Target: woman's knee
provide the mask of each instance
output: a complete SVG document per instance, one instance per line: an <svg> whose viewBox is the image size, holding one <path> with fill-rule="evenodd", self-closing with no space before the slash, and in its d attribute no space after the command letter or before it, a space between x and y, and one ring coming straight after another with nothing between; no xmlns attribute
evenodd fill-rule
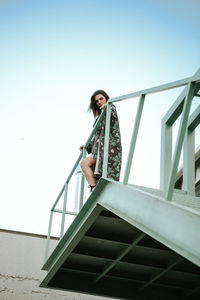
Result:
<svg viewBox="0 0 200 300"><path fill-rule="evenodd" d="M95 160L91 157L86 157L88 158L84 158L81 162L80 164L81 168L82 169L90 167L88 168L90 168L95 164Z"/></svg>

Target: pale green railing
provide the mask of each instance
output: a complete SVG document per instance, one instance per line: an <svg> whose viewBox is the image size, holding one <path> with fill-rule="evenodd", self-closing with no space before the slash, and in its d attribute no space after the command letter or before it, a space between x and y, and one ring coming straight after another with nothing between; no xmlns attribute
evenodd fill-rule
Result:
<svg viewBox="0 0 200 300"><path fill-rule="evenodd" d="M84 196L85 180L82 173L78 205L78 211L66 211L67 204L68 188L69 183L79 164L82 158L86 157L86 149L98 127L106 111L105 143L104 148L103 178L107 178L108 150L109 145L108 140L110 128L110 104L116 102L126 100L132 98L140 97L139 100L134 126L130 143L129 150L122 182L128 184L130 172L132 164L140 123L145 102L145 96L150 94L180 87L186 86L162 120L161 145L160 189L164 192L166 200L171 201L172 199L178 166L180 159L182 147L183 147L183 189L190 195L195 195L195 151L194 134L195 130L200 123L200 104L189 117L192 100L195 96L200 96L198 93L200 89L200 68L194 76L166 84L114 98L109 99L105 109L101 114L97 122L87 140L84 148L74 165L55 202L51 209L45 256L45 262L48 256L49 247L53 217L53 213L62 213L60 236L61 239L64 233L65 219L65 215L72 215L76 216L83 206ZM181 114L180 124L173 155L172 154L172 129L175 122ZM64 193L63 208L61 210L56 209L56 206Z"/></svg>

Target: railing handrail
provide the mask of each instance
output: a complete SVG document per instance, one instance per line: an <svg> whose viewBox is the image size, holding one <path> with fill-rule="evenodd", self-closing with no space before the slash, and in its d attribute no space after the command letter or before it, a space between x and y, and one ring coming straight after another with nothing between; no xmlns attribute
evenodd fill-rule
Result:
<svg viewBox="0 0 200 300"><path fill-rule="evenodd" d="M110 97L109 102L116 102L133 98L141 96L142 94L145 95L159 92L163 91L180 87L184 86L191 82L200 82L200 73L199 75L200 70L200 68L195 74L194 76L188 77L181 80L174 81L169 83L160 85L155 87L142 90L132 93L123 95L118 97L111 98Z"/></svg>

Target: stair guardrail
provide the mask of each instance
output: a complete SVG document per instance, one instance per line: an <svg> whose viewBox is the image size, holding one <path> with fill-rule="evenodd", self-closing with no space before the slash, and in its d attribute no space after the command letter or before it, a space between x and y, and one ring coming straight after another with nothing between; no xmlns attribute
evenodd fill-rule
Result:
<svg viewBox="0 0 200 300"><path fill-rule="evenodd" d="M122 183L128 184L130 172L137 140L146 95L185 86L184 90L181 93L172 106L162 119L161 146L160 188L164 193L166 200L171 201L172 199L177 170L182 148L184 152L183 161L183 189L187 191L189 195L194 195L195 182L194 173L194 156L195 151L194 146L194 132L200 122L200 104L189 118L189 116L192 100L194 96L199 96L200 84L200 68L193 76L180 80L161 85L148 89L143 90L117 97L109 99L106 105L88 138L81 153L77 159L72 169L59 194L51 209L50 214L45 256L45 263L48 258L49 246L50 241L53 217L53 213L62 213L60 236L61 239L64 233L65 219L65 215L72 215L76 216L83 206L84 198L85 181L83 173L81 176L81 181L78 207L78 211L66 211L68 192L68 185L82 158L86 157L86 150L106 112L106 117L105 140L104 149L103 172L102 177L107 178L108 151L109 145L110 117L111 111L110 107L111 103L127 100L127 99L139 97L139 101L128 154ZM174 153L172 158L172 127L174 123L181 114L181 118ZM59 210L55 208L64 193L63 209Z"/></svg>

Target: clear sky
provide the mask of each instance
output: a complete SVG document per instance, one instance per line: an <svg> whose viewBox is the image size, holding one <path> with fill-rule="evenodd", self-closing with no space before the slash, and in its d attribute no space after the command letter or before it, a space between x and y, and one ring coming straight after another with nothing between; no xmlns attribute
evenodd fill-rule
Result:
<svg viewBox="0 0 200 300"><path fill-rule="evenodd" d="M1 188L0 193L1 206L0 213L0 228L46 234L50 209L79 154L79 146L84 143L92 127L93 117L87 111L91 94L98 89L104 89L112 97L118 96L183 78L193 75L200 66L200 0L83 0L42 0L0 0L0 132L1 136L0 175ZM133 123L134 114L125 104L119 103L119 107L124 145L124 154L127 150L125 134L130 134L129 124ZM154 105L147 105L147 117L151 111L153 115L159 110L161 118L169 104L167 98L156 98ZM144 144L144 136L141 136L142 159L146 163L154 148L159 148L159 141L151 148ZM152 143L153 131L149 131L146 136L148 143ZM136 179L136 183L140 183L139 177L144 180L144 168ZM151 130L155 130L156 125L151 117ZM137 160L140 167L142 160Z"/></svg>

